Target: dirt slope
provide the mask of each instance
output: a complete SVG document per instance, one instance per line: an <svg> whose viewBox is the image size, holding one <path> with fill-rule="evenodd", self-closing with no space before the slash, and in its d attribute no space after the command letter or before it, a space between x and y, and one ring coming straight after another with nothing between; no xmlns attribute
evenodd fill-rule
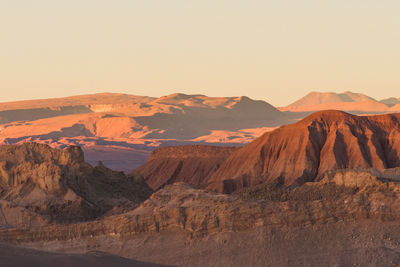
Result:
<svg viewBox="0 0 400 267"><path fill-rule="evenodd" d="M211 176L219 167L226 158L239 148L232 147L224 147L202 146L196 145L198 146L187 146L165 147L160 148L152 152L151 156L145 164L135 170L132 174L135 175L143 175L145 180L154 191L168 184L171 184L177 182L185 182L185 183L197 186L204 187L208 184L207 178Z"/></svg>
<svg viewBox="0 0 400 267"><path fill-rule="evenodd" d="M53 253L29 249L13 246L6 244L0 244L0 266L25 267L33 266L50 267L58 266L59 267L107 267L111 266L130 267L161 267L167 265L161 265L136 261L129 259L108 254L97 251L93 251L85 254L73 254Z"/></svg>
<svg viewBox="0 0 400 267"><path fill-rule="evenodd" d="M309 181L313 181L328 171L334 169L355 168L359 167L366 168L373 167L379 169L396 167L400 166L400 114L369 116L357 116L338 111L323 111L314 113L297 123L281 127L260 137L248 145L233 153L209 179L209 188L224 192L231 192L239 188L254 185L259 183L277 181L286 185L299 184Z"/></svg>

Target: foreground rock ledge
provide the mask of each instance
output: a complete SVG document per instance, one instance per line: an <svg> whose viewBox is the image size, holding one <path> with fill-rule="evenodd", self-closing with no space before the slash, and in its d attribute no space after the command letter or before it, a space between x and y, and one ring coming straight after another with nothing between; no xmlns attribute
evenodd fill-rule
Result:
<svg viewBox="0 0 400 267"><path fill-rule="evenodd" d="M180 183L167 186L155 193L137 208L123 214L110 216L90 222L67 224L54 224L39 228L21 229L9 229L0 231L0 240L20 245L42 249L69 252L84 251L94 249L140 260L168 264L199 266L209 263L224 266L242 266L239 264L252 263L256 266L262 266L262 262L277 266L286 266L291 263L300 266L309 264L358 263L371 265L371 259L378 267L382 262L388 266L400 262L400 230L398 221L400 216L399 184L395 175L391 178L378 176L366 171L343 171L327 176L319 182L309 183L290 189L277 184L268 184L240 191L232 195L219 194ZM204 260L204 255L208 255L208 263ZM321 248L330 250L324 252Z"/></svg>

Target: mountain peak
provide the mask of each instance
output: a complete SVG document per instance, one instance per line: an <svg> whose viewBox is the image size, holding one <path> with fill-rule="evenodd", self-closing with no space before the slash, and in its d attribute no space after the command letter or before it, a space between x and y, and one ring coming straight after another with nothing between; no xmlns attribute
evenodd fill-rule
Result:
<svg viewBox="0 0 400 267"><path fill-rule="evenodd" d="M329 110L315 113L294 124L286 125L271 132L266 133L245 147L233 153L210 178L210 188L223 192L231 192L240 188L273 181L288 185L299 184L309 181L313 181L329 170L352 168L373 168L380 169L396 167L400 166L400 138L400 114L394 114L370 116L358 116L335 110Z"/></svg>
<svg viewBox="0 0 400 267"><path fill-rule="evenodd" d="M354 113L382 113L388 111L388 106L384 104L379 102L373 98L366 95L360 93L356 93L349 91L345 91L344 93L326 92L319 92L313 91L308 94L300 99L285 107L280 108L281 111L306 112L322 110L335 109L347 111Z"/></svg>
<svg viewBox="0 0 400 267"><path fill-rule="evenodd" d="M323 104L332 103L348 102L371 101L377 101L370 97L363 94L358 93L354 93L350 91L347 91L343 93L327 92L319 92L313 91L308 94L302 98L289 105L289 106L293 106L297 107L302 106L307 106Z"/></svg>

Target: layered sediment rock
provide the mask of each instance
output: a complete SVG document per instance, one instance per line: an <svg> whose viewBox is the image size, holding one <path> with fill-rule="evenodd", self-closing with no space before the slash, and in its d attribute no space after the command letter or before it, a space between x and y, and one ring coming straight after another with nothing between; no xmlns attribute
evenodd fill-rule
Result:
<svg viewBox="0 0 400 267"><path fill-rule="evenodd" d="M296 266L341 264L380 265L390 266L400 262L396 248L400 243L400 234L398 228L400 201L398 180L387 176L381 173L377 176L369 171L341 171L328 174L319 182L307 183L294 188L285 187L277 183L269 183L235 192L233 196L191 187L182 183L168 185L154 194L134 210L118 215L109 216L100 220L69 224L54 224L43 227L33 227L29 229L9 229L0 231L0 240L35 248L68 252L80 251L84 252L92 248L140 260L177 265L203 266L209 264L220 266L242 266L246 263L253 266L283 266L292 265Z"/></svg>
<svg viewBox="0 0 400 267"><path fill-rule="evenodd" d="M239 148L228 148L200 146L188 146L164 148L155 151L147 162L133 172L142 174L153 189L157 189L167 184L178 182L184 182L204 188L208 188L221 192L230 193L243 188L267 182L277 182L287 186L303 184L308 181L314 181L320 179L326 172L331 170L359 168L375 168L380 170L400 166L400 114L393 114L373 116L357 116L339 111L321 111L313 114L295 124L287 125L266 133L245 147Z"/></svg>
<svg viewBox="0 0 400 267"><path fill-rule="evenodd" d="M72 146L63 150L53 149L46 145L30 143L19 146L0 146L0 201L2 216L0 216L0 223L3 227L41 225L55 220L60 222L85 220L95 218L109 212L115 212L119 209L124 210L135 207L152 193L151 189L139 178L112 171L100 164L94 168L85 162L82 150L78 147ZM15 215L17 211L24 215L23 217Z"/></svg>
<svg viewBox="0 0 400 267"><path fill-rule="evenodd" d="M286 187L276 183L268 183L238 191L231 195L217 193L203 189L198 189L183 183L168 185L155 193L147 200L135 209L119 215L108 216L101 220L65 225L50 225L44 228L18 229L5 230L0 232L0 240L15 242L62 240L76 239L99 235L109 235L128 236L146 233L155 233L170 232L184 234L189 239L207 236L215 233L228 231L239 232L258 227L268 227L272 226L287 227L293 227L331 223L342 221L354 222L369 219L385 222L400 219L400 214L396 211L400 209L400 179L389 179L380 173L380 178L368 171L361 171L349 170L327 175L319 182L307 183L301 186L293 188Z"/></svg>
<svg viewBox="0 0 400 267"><path fill-rule="evenodd" d="M156 190L168 184L171 184L177 182L183 182L196 186L205 187L208 182L207 178L211 176L219 167L222 162L228 158L232 153L239 148L233 147L224 147L206 146L194 145L191 146L162 147L152 152L151 156L146 163L134 171L132 174L142 175L152 189Z"/></svg>
<svg viewBox="0 0 400 267"><path fill-rule="evenodd" d="M313 114L297 123L281 127L271 132L266 133L248 145L233 153L210 178L206 178L210 183L208 187L217 191L229 193L241 188L265 182L277 182L287 185L294 185L318 179L326 172L330 170L353 168L373 168L380 169L391 168L400 166L400 114L395 114L371 116L357 116L338 111L322 111Z"/></svg>

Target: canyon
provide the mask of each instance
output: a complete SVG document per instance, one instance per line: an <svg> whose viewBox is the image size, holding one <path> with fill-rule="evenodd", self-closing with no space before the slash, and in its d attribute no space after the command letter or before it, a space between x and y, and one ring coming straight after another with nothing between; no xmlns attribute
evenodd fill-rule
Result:
<svg viewBox="0 0 400 267"><path fill-rule="evenodd" d="M163 125L162 130L148 143L139 143L146 156L138 168L128 160L132 170L123 172L110 169L103 161L95 162L96 149L114 149L108 157L116 162L132 154L119 152L127 148L138 149L139 144L124 146L134 139L131 135L143 126L140 116L115 114L102 96L82 96L77 103L87 108L97 107L88 113L68 114L34 120L7 122L6 134L18 133L27 135L13 141L7 137L0 151L0 264L19 266L41 262L45 266L61 265L92 266L325 266L397 266L400 262L399 200L400 184L400 114L357 115L335 110L319 111L303 117L273 109L271 117L260 114L268 105L262 102L252 115L246 103L252 100L246 98L214 99L202 96L175 95L164 98L163 103L182 106L185 111L178 116L174 113L160 113L160 105L154 115L145 116L148 124L160 115L163 119L151 126ZM177 123L188 120L209 131L244 131L258 133L239 146L235 143L218 144L192 141L191 129L171 129ZM140 108L144 108L152 100L159 103L160 99L132 97L128 101L143 101ZM213 107L224 115L209 124L204 113L215 115ZM126 96L108 96L125 110ZM186 106L208 106L199 113L190 114ZM292 124L279 125L272 121L272 116L280 116ZM67 98L53 102L61 107L77 100ZM247 120L246 113L255 120L235 128L243 120ZM43 108L43 103L30 103L32 109ZM61 108L47 107L54 112L71 112ZM269 128L262 134L256 129L255 125ZM162 134L180 137L160 139ZM78 115L83 126L76 126L77 119ZM62 125L70 124L72 128L64 129ZM34 126L28 131L30 122Z"/></svg>
<svg viewBox="0 0 400 267"><path fill-rule="evenodd" d="M258 266L319 266L323 265L396 266L400 261L400 234L398 221L400 172L396 170L344 170L329 173L317 182L309 182L297 187L286 187L278 183L269 183L236 191L234 194L222 194L180 183L165 186L135 208L120 214L111 215L89 221L64 224L54 223L39 227L15 227L0 230L0 241L25 249L34 249L59 254L90 253L94 250L113 255L138 261L178 266L241 266L245 265Z"/></svg>
<svg viewBox="0 0 400 267"><path fill-rule="evenodd" d="M160 97L152 97L110 93L102 93L61 98L32 100L0 103L0 144L22 144L26 142L35 142L42 143L61 149L71 145L81 146L89 163L95 165L99 160L111 169L128 173L145 163L154 149L166 146L189 145L240 146L248 144L267 131L271 131L283 125L294 123L316 111L329 109L342 110L354 114L378 114L399 112L400 101L395 97L378 101L363 94L347 92L341 94L313 92L287 107L276 108L264 101L251 99L245 96L235 97L210 97L202 95L173 94Z"/></svg>

